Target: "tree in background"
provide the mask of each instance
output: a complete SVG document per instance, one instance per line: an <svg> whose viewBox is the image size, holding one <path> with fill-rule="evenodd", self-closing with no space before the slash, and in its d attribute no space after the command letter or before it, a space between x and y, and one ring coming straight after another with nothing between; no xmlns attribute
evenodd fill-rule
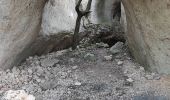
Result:
<svg viewBox="0 0 170 100"><path fill-rule="evenodd" d="M80 28L81 20L83 16L87 16L90 12L92 0L89 0L86 8L83 12L83 9L81 12L80 7L82 0L79 0L75 8L76 11L78 15L76 20L76 24L73 37L73 43L72 48L73 50L76 49L77 46L79 42L79 33L78 35Z"/></svg>

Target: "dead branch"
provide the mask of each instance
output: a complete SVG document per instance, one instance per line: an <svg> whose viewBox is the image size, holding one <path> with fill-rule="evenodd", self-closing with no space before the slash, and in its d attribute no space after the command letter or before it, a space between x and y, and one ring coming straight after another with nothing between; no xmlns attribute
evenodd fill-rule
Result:
<svg viewBox="0 0 170 100"><path fill-rule="evenodd" d="M82 0L79 0L75 8L76 11L78 15L76 20L76 24L73 37L73 43L72 48L73 50L76 49L77 46L79 41L78 42L79 37L79 33L78 35L80 29L81 19L82 17L88 15L90 12L92 0L89 0L87 5L86 10L82 11L81 12L80 7Z"/></svg>

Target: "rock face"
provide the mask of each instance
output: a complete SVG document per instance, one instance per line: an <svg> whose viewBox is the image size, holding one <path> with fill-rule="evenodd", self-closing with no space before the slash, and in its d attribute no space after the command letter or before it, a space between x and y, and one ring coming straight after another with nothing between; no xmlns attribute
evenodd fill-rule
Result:
<svg viewBox="0 0 170 100"><path fill-rule="evenodd" d="M123 0L124 5L127 18L127 34L129 46L132 53L136 59L138 61L145 66L149 66L151 70L156 70L160 73L170 73L170 17L169 19L170 13L170 1L168 0Z"/></svg>
<svg viewBox="0 0 170 100"><path fill-rule="evenodd" d="M42 29L41 34L46 35L52 35L60 33L64 31L73 31L75 27L75 25L77 14L75 10L75 8L76 2L79 0L49 0L47 4L45 5L42 22ZM91 11L92 11L90 15L89 16L88 21L87 21L86 17L84 20L85 22L90 22L96 24L101 24L112 25L112 13L114 9L114 3L119 1L121 0L93 0L92 2ZM88 0L83 0L82 3L82 9L85 9L87 4Z"/></svg>
<svg viewBox="0 0 170 100"><path fill-rule="evenodd" d="M101 24L112 25L113 13L112 13L114 9L114 3L119 1L121 0L93 0L92 6L91 10L92 12L90 16L90 18L91 22L97 24Z"/></svg>
<svg viewBox="0 0 170 100"><path fill-rule="evenodd" d="M125 10L123 4L121 2L121 16L120 23L122 28L125 33L127 32L127 23Z"/></svg>
<svg viewBox="0 0 170 100"><path fill-rule="evenodd" d="M20 61L31 55L31 51L30 46L37 36L38 35L40 26L42 11L46 0L0 0L0 68L5 69L17 64L21 62Z"/></svg>
<svg viewBox="0 0 170 100"><path fill-rule="evenodd" d="M63 31L72 31L74 29L77 15L75 11L75 9L76 1L74 0L49 0L46 4L44 10L42 22L42 34L45 35L53 35Z"/></svg>

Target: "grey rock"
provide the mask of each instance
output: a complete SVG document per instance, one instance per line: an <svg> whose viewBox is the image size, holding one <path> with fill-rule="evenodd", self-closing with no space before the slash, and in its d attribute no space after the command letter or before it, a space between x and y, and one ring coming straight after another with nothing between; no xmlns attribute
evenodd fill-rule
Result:
<svg viewBox="0 0 170 100"><path fill-rule="evenodd" d="M90 53L87 53L84 57L85 59L93 61L94 59L95 61L95 55Z"/></svg>
<svg viewBox="0 0 170 100"><path fill-rule="evenodd" d="M58 59L44 59L41 61L41 65L45 67L51 67L60 62L59 61Z"/></svg>
<svg viewBox="0 0 170 100"><path fill-rule="evenodd" d="M79 67L77 66L72 66L72 69L77 69Z"/></svg>
<svg viewBox="0 0 170 100"><path fill-rule="evenodd" d="M112 55L108 55L110 56L104 56L104 59L107 61L111 61L112 59Z"/></svg>
<svg viewBox="0 0 170 100"><path fill-rule="evenodd" d="M154 79L153 75L146 75L145 77L149 80L153 80Z"/></svg>
<svg viewBox="0 0 170 100"><path fill-rule="evenodd" d="M76 87L77 86L80 86L81 84L81 82L77 82L79 81L75 82Z"/></svg>
<svg viewBox="0 0 170 100"><path fill-rule="evenodd" d="M127 79L125 80L131 83L135 81L131 78L127 78L129 79Z"/></svg>
<svg viewBox="0 0 170 100"><path fill-rule="evenodd" d="M123 61L118 61L118 63L117 63L119 66L123 65Z"/></svg>
<svg viewBox="0 0 170 100"><path fill-rule="evenodd" d="M56 87L58 85L56 81L52 80L48 81L47 81L43 83L40 83L40 85L42 89L43 90L47 90L52 89Z"/></svg>
<svg viewBox="0 0 170 100"><path fill-rule="evenodd" d="M98 43L96 43L96 45L98 48L102 48L102 47L106 48L110 46L109 45L102 42Z"/></svg>
<svg viewBox="0 0 170 100"><path fill-rule="evenodd" d="M121 53L122 52L124 47L124 43L122 42L117 42L115 45L110 48L110 52L114 55L115 54Z"/></svg>

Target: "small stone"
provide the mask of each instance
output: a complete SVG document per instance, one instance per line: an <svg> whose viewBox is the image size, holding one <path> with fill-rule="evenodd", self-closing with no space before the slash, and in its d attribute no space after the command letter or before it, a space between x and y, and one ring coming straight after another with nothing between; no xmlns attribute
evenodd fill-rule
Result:
<svg viewBox="0 0 170 100"><path fill-rule="evenodd" d="M75 61L75 59L74 58L70 58L70 60L73 64Z"/></svg>
<svg viewBox="0 0 170 100"><path fill-rule="evenodd" d="M37 75L40 76L45 72L43 70L40 66L37 70Z"/></svg>
<svg viewBox="0 0 170 100"><path fill-rule="evenodd" d="M93 57L96 55L89 53L87 53L84 57L84 58Z"/></svg>
<svg viewBox="0 0 170 100"><path fill-rule="evenodd" d="M56 64L60 62L59 61L58 59L45 59L41 61L41 65L45 67L52 67Z"/></svg>
<svg viewBox="0 0 170 100"><path fill-rule="evenodd" d="M109 77L112 77L112 75L109 75Z"/></svg>
<svg viewBox="0 0 170 100"><path fill-rule="evenodd" d="M10 69L8 69L7 68L6 73L9 73L10 71Z"/></svg>
<svg viewBox="0 0 170 100"><path fill-rule="evenodd" d="M46 80L41 80L41 83L44 83L45 81Z"/></svg>
<svg viewBox="0 0 170 100"><path fill-rule="evenodd" d="M69 94L71 94L71 91L66 92Z"/></svg>
<svg viewBox="0 0 170 100"><path fill-rule="evenodd" d="M155 78L151 75L146 75L145 77L149 80L153 80Z"/></svg>
<svg viewBox="0 0 170 100"><path fill-rule="evenodd" d="M17 68L15 67L12 68L12 73L17 73Z"/></svg>
<svg viewBox="0 0 170 100"><path fill-rule="evenodd" d="M142 67L138 68L142 71L145 71L144 67Z"/></svg>
<svg viewBox="0 0 170 100"><path fill-rule="evenodd" d="M41 88L44 90L52 89L56 87L58 85L56 81L52 80L48 81L45 82L40 84Z"/></svg>
<svg viewBox="0 0 170 100"><path fill-rule="evenodd" d="M72 69L77 69L79 67L77 66L73 66Z"/></svg>
<svg viewBox="0 0 170 100"><path fill-rule="evenodd" d="M28 73L31 74L33 73L32 69L28 69Z"/></svg>
<svg viewBox="0 0 170 100"><path fill-rule="evenodd" d="M39 79L35 80L39 83L41 82L41 79Z"/></svg>
<svg viewBox="0 0 170 100"><path fill-rule="evenodd" d="M36 61L35 64L38 65L41 63L38 61Z"/></svg>
<svg viewBox="0 0 170 100"><path fill-rule="evenodd" d="M67 73L71 73L73 71L69 70L68 69Z"/></svg>
<svg viewBox="0 0 170 100"><path fill-rule="evenodd" d="M108 48L109 46L109 45L102 42L98 43L96 43L96 46L99 48L103 48L101 47Z"/></svg>
<svg viewBox="0 0 170 100"><path fill-rule="evenodd" d="M129 79L127 79L125 80L131 83L135 81L131 78L127 78Z"/></svg>
<svg viewBox="0 0 170 100"><path fill-rule="evenodd" d="M155 76L154 79L156 80L160 80L162 78L159 76Z"/></svg>
<svg viewBox="0 0 170 100"><path fill-rule="evenodd" d="M94 54L88 53L83 57L87 60L89 60L94 61L96 59Z"/></svg>
<svg viewBox="0 0 170 100"><path fill-rule="evenodd" d="M65 79L66 78L68 74L65 72L60 72L58 73L60 76L60 78Z"/></svg>
<svg viewBox="0 0 170 100"><path fill-rule="evenodd" d="M30 60L32 60L34 58L30 56L29 59Z"/></svg>
<svg viewBox="0 0 170 100"><path fill-rule="evenodd" d="M71 52L74 50L71 48L67 49Z"/></svg>
<svg viewBox="0 0 170 100"><path fill-rule="evenodd" d="M160 78L161 78L159 74L153 73L151 74L155 80L160 80Z"/></svg>
<svg viewBox="0 0 170 100"><path fill-rule="evenodd" d="M123 65L123 61L118 61L118 63L117 63L119 66Z"/></svg>
<svg viewBox="0 0 170 100"><path fill-rule="evenodd" d="M104 56L104 59L107 61L111 61L112 59L112 55L108 55L110 56Z"/></svg>
<svg viewBox="0 0 170 100"><path fill-rule="evenodd" d="M80 86L82 84L79 82L75 82L76 87L77 86Z"/></svg>

